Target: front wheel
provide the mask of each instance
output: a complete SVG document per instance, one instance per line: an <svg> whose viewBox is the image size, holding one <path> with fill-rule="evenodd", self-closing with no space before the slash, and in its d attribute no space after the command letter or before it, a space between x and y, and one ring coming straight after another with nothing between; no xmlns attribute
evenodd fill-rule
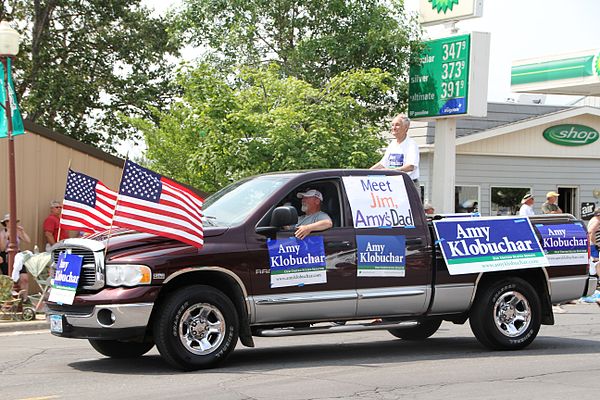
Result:
<svg viewBox="0 0 600 400"><path fill-rule="evenodd" d="M127 342L115 340L102 340L88 339L89 342L93 348L101 354L112 358L116 358L120 359L125 358L134 358L142 356L150 350L155 344L151 342L138 343L140 342Z"/></svg>
<svg viewBox="0 0 600 400"><path fill-rule="evenodd" d="M519 278L508 278L497 283L491 284L476 298L470 313L470 326L475 336L484 346L494 350L514 350L526 347L534 340L538 333L541 325L541 305L539 297L534 288L527 282Z"/></svg>
<svg viewBox="0 0 600 400"><path fill-rule="evenodd" d="M192 285L179 290L166 300L160 309L154 324L154 337L159 351L165 360L174 367L184 370L194 370L214 367L225 360L236 345L239 333L239 323L236 310L230 299L220 291L209 286L201 285Z"/></svg>

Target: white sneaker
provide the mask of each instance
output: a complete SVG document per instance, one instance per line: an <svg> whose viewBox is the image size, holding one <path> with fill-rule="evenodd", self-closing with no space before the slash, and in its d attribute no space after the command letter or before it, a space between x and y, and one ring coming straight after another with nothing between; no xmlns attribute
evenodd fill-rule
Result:
<svg viewBox="0 0 600 400"><path fill-rule="evenodd" d="M558 314L562 314L568 312L559 305L553 305L552 307L553 313Z"/></svg>

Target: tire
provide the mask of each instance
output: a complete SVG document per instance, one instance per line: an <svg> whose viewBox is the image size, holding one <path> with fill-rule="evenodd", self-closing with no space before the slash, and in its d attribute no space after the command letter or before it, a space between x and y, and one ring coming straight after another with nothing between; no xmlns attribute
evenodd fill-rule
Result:
<svg viewBox="0 0 600 400"><path fill-rule="evenodd" d="M30 307L24 307L22 313L22 317L24 321L30 321L35 320L36 316L36 313L34 308Z"/></svg>
<svg viewBox="0 0 600 400"><path fill-rule="evenodd" d="M159 310L154 322L153 331L156 344L159 351L165 360L175 368L187 371L212 368L222 363L236 346L239 333L239 322L236 310L230 299L220 291L209 286L201 285L194 285L180 289L167 298Z"/></svg>
<svg viewBox="0 0 600 400"><path fill-rule="evenodd" d="M89 339L88 341L95 350L101 354L110 357L119 359L140 357L149 351L154 345L154 343L127 342L115 340L101 340Z"/></svg>
<svg viewBox="0 0 600 400"><path fill-rule="evenodd" d="M471 328L475 336L482 345L493 350L515 350L524 348L530 344L538 334L541 324L541 305L539 297L534 288L527 282L519 278L508 278L497 283L493 283L483 290L481 294L476 297L475 302L471 310L469 319Z"/></svg>
<svg viewBox="0 0 600 400"><path fill-rule="evenodd" d="M408 340L412 340L417 341L426 339L433 335L439 328L443 320L435 318L437 319L428 319L420 321L418 325L413 327L405 328L390 329L388 330L392 335L401 339Z"/></svg>

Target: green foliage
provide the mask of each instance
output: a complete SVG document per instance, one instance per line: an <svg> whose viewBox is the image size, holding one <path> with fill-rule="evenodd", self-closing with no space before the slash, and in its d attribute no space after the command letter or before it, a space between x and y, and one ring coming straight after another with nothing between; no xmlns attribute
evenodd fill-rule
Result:
<svg viewBox="0 0 600 400"><path fill-rule="evenodd" d="M388 72L392 90L377 97L370 95L359 99L370 106L373 121L406 106L407 78L410 53L418 50L420 29L415 19L406 16L402 0L227 0L184 0L184 5L180 13L176 15L175 24L182 38L192 44L205 47L216 62L228 65L257 65L276 61L281 67L280 72L285 76L293 76L317 86L327 85L334 76L347 71L377 69Z"/></svg>
<svg viewBox="0 0 600 400"><path fill-rule="evenodd" d="M100 146L111 151L116 139L135 138L135 130L118 117L122 115L152 118L151 108L163 108L170 102L175 90L169 79L173 67L164 61L167 54L177 55L179 43L169 38L166 21L152 16L149 10L140 5L140 0L17 0L0 3L0 17L11 21L23 36L20 52L14 63L16 88L24 116L35 122L84 142Z"/></svg>
<svg viewBox="0 0 600 400"><path fill-rule="evenodd" d="M369 122L370 115L367 107L355 98L356 94L368 96L381 96L390 91L388 73L377 70L340 73L321 89L294 77L282 77L279 66L273 64L259 68L243 68L233 80L231 70L218 70L205 63L181 75L179 84L184 88L183 99L172 106L169 113L158 113L160 120L158 127L138 119L136 126L144 132L148 145L147 157L151 162L150 166L159 172L207 191L214 191L231 182L250 175L272 171L318 168L355 168L369 167L380 158L378 150L384 145L378 135L379 128Z"/></svg>

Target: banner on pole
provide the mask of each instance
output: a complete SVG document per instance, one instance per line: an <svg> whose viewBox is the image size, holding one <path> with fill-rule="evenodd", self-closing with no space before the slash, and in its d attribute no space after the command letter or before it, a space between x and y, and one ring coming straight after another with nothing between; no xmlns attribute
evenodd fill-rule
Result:
<svg viewBox="0 0 600 400"><path fill-rule="evenodd" d="M16 94L12 80L11 65L11 59L7 58L8 72L9 98L10 109L12 117L12 125L13 127L12 136L24 134L24 127L22 117L18 106ZM1 110L0 115L0 138L4 138L8 137L8 123L5 110ZM0 103L4 108L6 105L6 91L4 86L5 76L4 65L0 63L0 77L2 84L2 88L0 91Z"/></svg>

